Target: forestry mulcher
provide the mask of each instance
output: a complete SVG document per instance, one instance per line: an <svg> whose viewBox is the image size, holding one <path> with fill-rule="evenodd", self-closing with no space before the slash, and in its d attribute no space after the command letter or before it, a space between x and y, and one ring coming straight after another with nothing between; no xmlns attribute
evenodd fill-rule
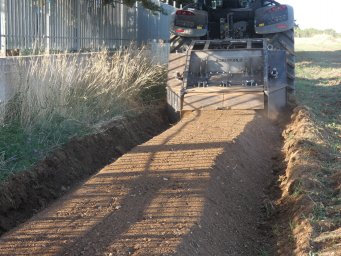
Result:
<svg viewBox="0 0 341 256"><path fill-rule="evenodd" d="M171 52L169 62L167 93L167 99L171 112L178 118L183 111L190 110L221 109L267 109L270 117L275 117L287 104L288 95L294 92L295 67L294 46L294 21L293 8L288 5L284 5L272 0L198 0L198 1L176 10L173 16L171 31Z"/></svg>

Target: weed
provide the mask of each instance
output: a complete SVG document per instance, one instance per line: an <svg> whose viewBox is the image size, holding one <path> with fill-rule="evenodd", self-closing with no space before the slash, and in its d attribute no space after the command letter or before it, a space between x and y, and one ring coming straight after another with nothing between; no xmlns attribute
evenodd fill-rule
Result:
<svg viewBox="0 0 341 256"><path fill-rule="evenodd" d="M294 185L293 185L294 187L292 195L295 197L299 197L300 195L304 194L305 191L302 185L302 183L299 179L297 182L296 181Z"/></svg>
<svg viewBox="0 0 341 256"><path fill-rule="evenodd" d="M263 248L262 248L258 250L258 255L261 256L269 256L270 254L267 249Z"/></svg>
<svg viewBox="0 0 341 256"><path fill-rule="evenodd" d="M288 232L288 240L290 243L294 243L295 242L295 238L294 231L297 226L297 223L293 220L292 219L289 223L289 228L290 232Z"/></svg>
<svg viewBox="0 0 341 256"><path fill-rule="evenodd" d="M297 223L293 220L292 219L289 223L290 230L293 232L297 226Z"/></svg>
<svg viewBox="0 0 341 256"><path fill-rule="evenodd" d="M277 235L275 236L280 237L281 233L281 229L279 225L275 224L272 229L274 235Z"/></svg>
<svg viewBox="0 0 341 256"><path fill-rule="evenodd" d="M325 206L321 203L316 203L313 209L312 216L312 221L318 221L322 220L326 218L326 211Z"/></svg>
<svg viewBox="0 0 341 256"><path fill-rule="evenodd" d="M295 135L291 130L287 135L287 139L290 140L294 139Z"/></svg>
<svg viewBox="0 0 341 256"><path fill-rule="evenodd" d="M263 202L263 207L265 210L267 218L268 218L274 214L275 208L271 200L269 199L265 199Z"/></svg>
<svg viewBox="0 0 341 256"><path fill-rule="evenodd" d="M308 256L318 256L318 253L311 251L310 250Z"/></svg>

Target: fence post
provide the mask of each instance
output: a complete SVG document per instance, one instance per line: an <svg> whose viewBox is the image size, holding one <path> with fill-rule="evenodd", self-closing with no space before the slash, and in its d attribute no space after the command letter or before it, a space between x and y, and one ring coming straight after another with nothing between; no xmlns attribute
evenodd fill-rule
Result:
<svg viewBox="0 0 341 256"><path fill-rule="evenodd" d="M123 49L123 45L124 29L124 7L123 3L120 3L120 29L121 29L120 33L121 31L120 36L120 48Z"/></svg>
<svg viewBox="0 0 341 256"><path fill-rule="evenodd" d="M77 17L76 22L77 22L75 34L76 40L76 49L79 53L81 49L81 39L80 39L82 35L81 30L81 9L84 3L83 1L79 1L76 6L77 10Z"/></svg>
<svg viewBox="0 0 341 256"><path fill-rule="evenodd" d="M5 0L0 0L0 38L0 56L6 56L7 44L7 39L6 34L7 36L6 29L6 7Z"/></svg>
<svg viewBox="0 0 341 256"><path fill-rule="evenodd" d="M50 53L51 43L50 23L51 11L51 0L49 0L47 1L46 12L46 35L45 33L46 41L46 46L45 51L48 55Z"/></svg>

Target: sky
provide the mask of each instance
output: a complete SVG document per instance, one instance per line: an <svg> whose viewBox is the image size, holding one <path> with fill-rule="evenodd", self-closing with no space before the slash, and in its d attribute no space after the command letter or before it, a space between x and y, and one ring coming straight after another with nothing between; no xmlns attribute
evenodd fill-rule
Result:
<svg viewBox="0 0 341 256"><path fill-rule="evenodd" d="M296 22L301 29L309 28L326 29L333 29L339 33L341 33L341 0L279 0L277 1L283 4L288 4L294 7L295 17Z"/></svg>

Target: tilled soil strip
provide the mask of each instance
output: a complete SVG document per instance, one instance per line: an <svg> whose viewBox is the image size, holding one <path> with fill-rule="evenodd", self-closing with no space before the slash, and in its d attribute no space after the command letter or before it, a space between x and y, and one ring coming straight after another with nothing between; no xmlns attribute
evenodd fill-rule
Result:
<svg viewBox="0 0 341 256"><path fill-rule="evenodd" d="M263 198L263 190L272 180L271 165L271 158L279 153L280 145L280 137L278 129L264 118L253 111L214 111L189 114L180 122L160 135L134 149L103 169L77 189L65 196L48 208L14 230L0 238L0 255L256 255L265 246L267 237L258 225L263 215L261 209Z"/></svg>

